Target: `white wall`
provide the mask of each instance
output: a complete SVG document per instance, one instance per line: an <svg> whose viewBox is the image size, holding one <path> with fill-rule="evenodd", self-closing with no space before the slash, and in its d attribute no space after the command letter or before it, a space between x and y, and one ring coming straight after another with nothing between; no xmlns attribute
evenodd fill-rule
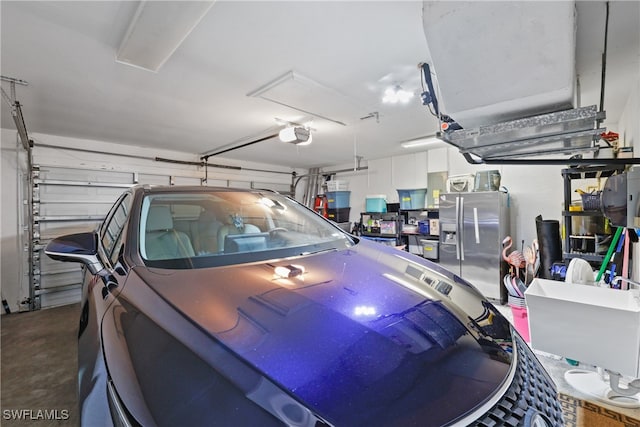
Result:
<svg viewBox="0 0 640 427"><path fill-rule="evenodd" d="M640 157L640 77L630 89L629 96L624 111L619 120L617 132L620 134L620 139L624 146L630 147L634 147L634 157Z"/></svg>
<svg viewBox="0 0 640 427"><path fill-rule="evenodd" d="M37 145L34 151L34 163L43 166L58 166L83 169L126 172L144 174L147 181L168 184L167 175L176 176L176 184L180 184L180 178L193 182L195 178L204 178L204 169L200 167L154 161L155 157L194 162L199 162L199 155L177 151L158 150L113 143L33 133L29 135ZM23 247L26 242L27 233L20 229L18 212L23 205L21 201L24 195L19 194L20 182L19 174L26 168L19 166L25 158L24 151L16 149L16 131L1 129L0 135L2 160L0 193L1 205L0 210L1 226L0 271L2 298L7 300L13 313L23 308L18 303L29 296L28 280L28 265L24 264ZM288 191L291 180L292 169L257 163L242 162L216 157L209 159L209 163L232 166L240 166L242 170L215 168L208 168L208 185L215 185L248 188L252 183L259 188L274 188L280 191ZM101 154L80 150L91 150L105 152ZM45 145L55 146L60 148L42 147ZM271 173L266 171L277 171L285 173ZM62 148L71 148L76 150L66 150Z"/></svg>

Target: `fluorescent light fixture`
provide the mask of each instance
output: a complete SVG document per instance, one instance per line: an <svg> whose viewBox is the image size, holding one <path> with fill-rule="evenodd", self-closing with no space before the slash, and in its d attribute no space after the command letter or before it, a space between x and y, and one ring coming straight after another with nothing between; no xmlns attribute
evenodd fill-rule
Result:
<svg viewBox="0 0 640 427"><path fill-rule="evenodd" d="M404 148L411 148L422 147L432 145L443 142L442 140L436 137L428 137L426 138L422 138L404 142L400 144Z"/></svg>
<svg viewBox="0 0 640 427"><path fill-rule="evenodd" d="M116 55L116 61L155 72L164 64L186 38L213 5L214 1L142 1L133 17Z"/></svg>
<svg viewBox="0 0 640 427"><path fill-rule="evenodd" d="M382 101L385 103L389 103L394 104L399 102L405 104L412 98L414 94L401 88L400 86L396 85L397 86L386 88Z"/></svg>
<svg viewBox="0 0 640 427"><path fill-rule="evenodd" d="M286 142L292 143L298 145L309 145L312 141L312 136L308 128L298 126L293 127L287 127L283 129L279 132L279 137L281 141Z"/></svg>

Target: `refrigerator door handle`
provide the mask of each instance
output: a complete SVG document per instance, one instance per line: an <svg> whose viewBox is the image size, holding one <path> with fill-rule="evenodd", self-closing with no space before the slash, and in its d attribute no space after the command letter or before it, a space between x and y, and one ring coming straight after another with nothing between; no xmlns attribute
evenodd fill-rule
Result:
<svg viewBox="0 0 640 427"><path fill-rule="evenodd" d="M478 215L478 208L476 207L474 207L474 222L475 236L475 240L476 244L480 244L479 228Z"/></svg>
<svg viewBox="0 0 640 427"><path fill-rule="evenodd" d="M456 196L456 211L455 215L456 227L456 243L455 241L456 247L456 259L460 261L460 237L461 239L460 230L460 197Z"/></svg>
<svg viewBox="0 0 640 427"><path fill-rule="evenodd" d="M459 244L460 260L464 261L464 204L464 197L460 197L460 207L458 219L459 229Z"/></svg>

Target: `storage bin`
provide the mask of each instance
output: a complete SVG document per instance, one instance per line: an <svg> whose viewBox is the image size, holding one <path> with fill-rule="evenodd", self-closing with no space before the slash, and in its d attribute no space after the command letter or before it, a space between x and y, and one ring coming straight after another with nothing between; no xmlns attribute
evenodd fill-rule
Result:
<svg viewBox="0 0 640 427"><path fill-rule="evenodd" d="M582 204L584 211L596 211L600 209L601 201L601 190L596 192L588 193L581 194Z"/></svg>
<svg viewBox="0 0 640 427"><path fill-rule="evenodd" d="M332 180L326 182L327 187L327 191L331 192L342 191L347 191L349 186L348 181Z"/></svg>
<svg viewBox="0 0 640 427"><path fill-rule="evenodd" d="M439 259L439 242L433 240L421 239L420 241L422 248L422 253L423 257L428 259L435 260Z"/></svg>
<svg viewBox="0 0 640 427"><path fill-rule="evenodd" d="M640 376L640 302L634 291L626 291L587 285L554 281L535 278L525 292L532 346L535 349L615 371L633 377Z"/></svg>
<svg viewBox="0 0 640 427"><path fill-rule="evenodd" d="M446 184L446 188L448 193L455 192L468 192L472 191L474 184L475 178L475 174L463 174L459 175L452 175L447 178Z"/></svg>
<svg viewBox="0 0 640 427"><path fill-rule="evenodd" d="M335 222L345 222L349 221L350 209L351 208L339 208L337 209L328 209L327 212L327 218Z"/></svg>
<svg viewBox="0 0 640 427"><path fill-rule="evenodd" d="M429 234L430 226L429 227L429 222L428 220L426 221L419 221L418 224L418 232L421 234Z"/></svg>
<svg viewBox="0 0 640 427"><path fill-rule="evenodd" d="M513 321L515 328L522 337L526 342L530 342L530 337L528 319L528 313L527 308L523 307L511 306L511 309L513 317Z"/></svg>
<svg viewBox="0 0 640 427"><path fill-rule="evenodd" d="M425 201L427 189L423 188L421 189L397 189L398 194L400 202L400 209L406 210L411 209L423 209L425 206Z"/></svg>
<svg viewBox="0 0 640 427"><path fill-rule="evenodd" d="M485 171L476 172L475 176L474 187L474 191L498 191L500 186L501 178L500 172L497 170L489 170Z"/></svg>
<svg viewBox="0 0 640 427"><path fill-rule="evenodd" d="M334 192L327 192L327 207L330 209L336 209L350 207L350 191L336 191Z"/></svg>
<svg viewBox="0 0 640 427"><path fill-rule="evenodd" d="M398 212L400 208L400 204L398 203L387 203L386 207L386 211L389 212Z"/></svg>
<svg viewBox="0 0 640 427"><path fill-rule="evenodd" d="M366 212L383 212L381 213L387 212L386 195L367 195L366 198Z"/></svg>
<svg viewBox="0 0 640 427"><path fill-rule="evenodd" d="M396 221L383 220L381 221L380 222L380 234L386 234L395 235L396 233Z"/></svg>
<svg viewBox="0 0 640 427"><path fill-rule="evenodd" d="M344 231L348 233L351 233L352 231L351 226L351 222L337 222L336 225Z"/></svg>
<svg viewBox="0 0 640 427"><path fill-rule="evenodd" d="M418 233L418 225L414 224L404 224L402 227L402 231L403 233L412 234Z"/></svg>
<svg viewBox="0 0 640 427"><path fill-rule="evenodd" d="M423 254L423 248L420 242L419 236L415 235L409 235L407 239L408 243L408 249L410 253L422 256Z"/></svg>

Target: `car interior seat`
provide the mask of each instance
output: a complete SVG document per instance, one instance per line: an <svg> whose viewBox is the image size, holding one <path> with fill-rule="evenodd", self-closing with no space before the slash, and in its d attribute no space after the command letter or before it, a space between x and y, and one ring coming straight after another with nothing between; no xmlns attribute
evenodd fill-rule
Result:
<svg viewBox="0 0 640 427"><path fill-rule="evenodd" d="M236 215L230 215L228 222L221 227L218 232L218 237L217 241L219 250L225 250L225 240L227 235L242 234L250 234L261 233L260 228L252 224L245 224L240 216ZM266 239L264 243L266 249Z"/></svg>
<svg viewBox="0 0 640 427"><path fill-rule="evenodd" d="M192 244L187 234L174 229L173 220L169 206L151 206L147 218L145 238L145 246L146 256L148 260L171 259L193 257L195 254Z"/></svg>
<svg viewBox="0 0 640 427"><path fill-rule="evenodd" d="M194 229L192 231L193 246L197 254L206 254L215 253L222 249L218 245L218 233L220 229L224 224L218 220L215 213L211 210L202 210L198 221L196 221Z"/></svg>

